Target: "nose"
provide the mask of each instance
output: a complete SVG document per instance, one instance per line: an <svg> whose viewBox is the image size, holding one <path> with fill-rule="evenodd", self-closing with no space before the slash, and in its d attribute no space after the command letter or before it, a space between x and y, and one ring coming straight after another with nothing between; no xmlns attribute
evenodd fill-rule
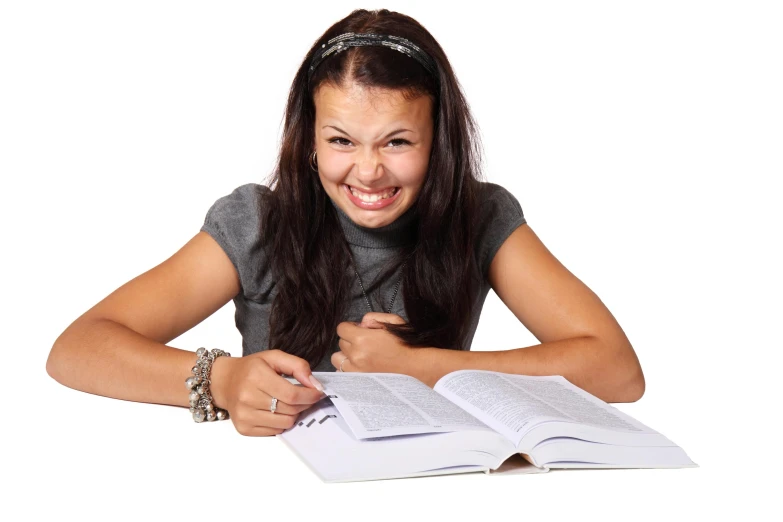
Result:
<svg viewBox="0 0 783 522"><path fill-rule="evenodd" d="M369 187L384 175L383 168L376 152L372 150L366 150L357 157L356 164L356 176L364 185Z"/></svg>

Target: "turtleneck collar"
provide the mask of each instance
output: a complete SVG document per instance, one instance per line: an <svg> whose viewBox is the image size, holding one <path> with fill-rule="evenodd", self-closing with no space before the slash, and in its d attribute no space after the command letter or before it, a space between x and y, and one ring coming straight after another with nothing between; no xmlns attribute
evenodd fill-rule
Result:
<svg viewBox="0 0 783 522"><path fill-rule="evenodd" d="M415 203L392 223L378 228L370 228L361 226L355 223L331 198L327 196L337 213L347 241L351 244L364 247L377 248L386 248L402 246L408 244L415 238L417 223L416 208Z"/></svg>

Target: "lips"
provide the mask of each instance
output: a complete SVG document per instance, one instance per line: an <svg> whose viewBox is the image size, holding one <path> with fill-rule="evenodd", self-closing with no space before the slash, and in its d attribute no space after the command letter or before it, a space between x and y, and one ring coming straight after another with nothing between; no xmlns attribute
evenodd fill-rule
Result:
<svg viewBox="0 0 783 522"><path fill-rule="evenodd" d="M349 187L363 194L372 195L381 194L393 189L399 189L399 187L387 187L373 191L369 191L355 186L347 185Z"/></svg>
<svg viewBox="0 0 783 522"><path fill-rule="evenodd" d="M365 201L353 194L350 187L343 183L343 189L350 201L356 206L361 209L368 210L378 210L390 205L397 199L402 191L400 187L390 187L397 190L390 197L379 199L375 201ZM362 194L375 195L381 194L390 188L385 189L368 193L360 191Z"/></svg>

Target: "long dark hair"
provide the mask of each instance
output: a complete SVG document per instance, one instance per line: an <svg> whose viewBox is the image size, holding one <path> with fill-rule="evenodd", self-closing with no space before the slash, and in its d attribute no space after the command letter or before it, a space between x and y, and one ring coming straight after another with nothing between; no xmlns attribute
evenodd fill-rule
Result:
<svg viewBox="0 0 783 522"><path fill-rule="evenodd" d="M350 251L335 210L309 161L314 141L315 106L313 96L319 86L326 83L339 87L351 82L364 86L397 90L409 98L426 94L433 100L433 141L426 178L416 201L417 228L416 241L402 248L368 291L379 290L381 281L389 278L407 257L401 280L408 323L386 327L407 346L460 349L471 324L471 309L481 282L474 251L474 222L477 212L477 181L482 180L480 137L461 88L442 48L428 31L413 18L384 9L371 11L360 9L331 26L313 45L297 71L289 92L277 165L267 184L271 189L261 201L263 246L271 257L271 268L278 279L270 317L269 348L277 348L306 359L313 367L330 354L337 341L336 328L346 312L354 275L350 267ZM372 46L354 47L325 59L308 83L308 68L314 53L326 41L345 32L387 34L406 38L431 55L437 64L439 78L435 78L415 60L389 48Z"/></svg>

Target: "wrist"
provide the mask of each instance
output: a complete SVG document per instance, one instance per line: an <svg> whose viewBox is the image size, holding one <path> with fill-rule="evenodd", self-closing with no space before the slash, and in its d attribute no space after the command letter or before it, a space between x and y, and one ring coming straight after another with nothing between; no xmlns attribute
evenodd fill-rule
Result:
<svg viewBox="0 0 783 522"><path fill-rule="evenodd" d="M228 410L215 406L212 387L212 371L213 363L220 357L230 357L229 353L219 349L209 350L201 346L196 352L197 360L191 371L192 375L184 381L189 390L190 411L195 422L200 423L206 421L224 420L228 418Z"/></svg>
<svg viewBox="0 0 783 522"><path fill-rule="evenodd" d="M407 367L405 373L417 379L430 387L433 387L434 383L429 382L429 376L427 370L427 364L425 360L427 357L426 350L430 350L433 348L418 347L410 348L409 356L407 358Z"/></svg>
<svg viewBox="0 0 783 522"><path fill-rule="evenodd" d="M213 399L214 406L227 410L228 402L227 392L228 386L232 380L232 374L233 364L237 361L230 357L219 357L212 363L211 375L210 379L211 383L210 387Z"/></svg>

